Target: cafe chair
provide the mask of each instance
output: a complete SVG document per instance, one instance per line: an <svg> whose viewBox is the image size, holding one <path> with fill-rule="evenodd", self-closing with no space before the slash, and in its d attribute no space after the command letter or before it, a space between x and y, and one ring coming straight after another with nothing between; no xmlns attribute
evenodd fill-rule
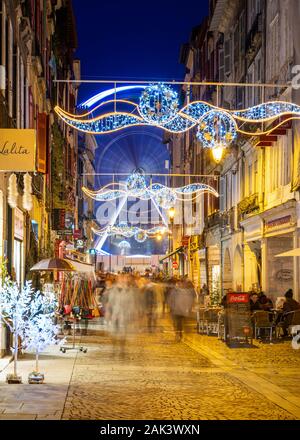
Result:
<svg viewBox="0 0 300 440"><path fill-rule="evenodd" d="M197 312L197 321L198 333L203 333L205 330L204 310L206 310L203 308L199 308Z"/></svg>
<svg viewBox="0 0 300 440"><path fill-rule="evenodd" d="M300 325L300 310L294 310L296 311L287 312L282 315L282 319L279 323L277 327L278 336L279 336L282 328L286 328L288 333L288 335L293 336L293 327Z"/></svg>
<svg viewBox="0 0 300 440"><path fill-rule="evenodd" d="M225 319L225 315L224 311L220 311L218 317L218 339L225 341L226 339L226 332Z"/></svg>
<svg viewBox="0 0 300 440"><path fill-rule="evenodd" d="M257 339L259 335L260 337L261 335L261 329L264 329L269 331L269 336L270 342L272 341L273 331L275 327L275 325L272 319L271 320L273 314L267 311L256 311L253 313L254 335L255 339Z"/></svg>
<svg viewBox="0 0 300 440"><path fill-rule="evenodd" d="M218 322L219 318L218 316L219 310L213 309L209 309L204 311L204 328L207 335L214 334L218 334Z"/></svg>

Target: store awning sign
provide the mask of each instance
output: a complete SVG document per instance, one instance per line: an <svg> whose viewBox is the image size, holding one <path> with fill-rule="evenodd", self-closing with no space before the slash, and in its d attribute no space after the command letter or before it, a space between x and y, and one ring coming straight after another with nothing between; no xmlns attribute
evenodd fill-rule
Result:
<svg viewBox="0 0 300 440"><path fill-rule="evenodd" d="M18 171L23 172L36 170L36 130L32 129L5 129L0 129L0 171Z"/></svg>

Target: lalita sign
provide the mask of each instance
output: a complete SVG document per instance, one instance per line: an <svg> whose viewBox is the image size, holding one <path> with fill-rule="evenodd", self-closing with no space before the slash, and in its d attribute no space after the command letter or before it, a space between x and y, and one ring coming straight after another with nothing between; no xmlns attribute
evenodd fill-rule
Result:
<svg viewBox="0 0 300 440"><path fill-rule="evenodd" d="M35 163L36 165L36 131L33 129L0 129L0 171L19 171L23 172L36 170Z"/></svg>

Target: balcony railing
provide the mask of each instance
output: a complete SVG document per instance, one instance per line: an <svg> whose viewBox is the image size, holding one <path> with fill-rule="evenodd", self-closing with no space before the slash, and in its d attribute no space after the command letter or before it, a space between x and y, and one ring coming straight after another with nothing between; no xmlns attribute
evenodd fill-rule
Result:
<svg viewBox="0 0 300 440"><path fill-rule="evenodd" d="M212 228L216 226L222 226L222 220L223 222L222 213L221 215L220 211L217 211L212 214L208 216L205 220L205 228L207 229Z"/></svg>
<svg viewBox="0 0 300 440"><path fill-rule="evenodd" d="M238 205L238 210L239 220L243 220L246 216L259 212L258 192L243 199Z"/></svg>

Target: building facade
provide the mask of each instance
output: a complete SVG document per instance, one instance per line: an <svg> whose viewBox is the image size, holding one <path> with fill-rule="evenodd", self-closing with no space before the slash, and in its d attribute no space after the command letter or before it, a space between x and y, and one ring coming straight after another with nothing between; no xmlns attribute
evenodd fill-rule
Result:
<svg viewBox="0 0 300 440"><path fill-rule="evenodd" d="M9 178L15 169L8 169L0 172L0 257L7 262L8 271L19 284L31 278L30 267L40 259L54 255L54 244L60 229L66 230L66 224L58 224L56 220L59 216L56 210L65 209L64 218L71 218L69 231L76 226L78 219L76 207L77 150L78 146L76 132L57 121L53 109L57 103L72 111L76 108L77 87L70 83L57 84L54 80L80 78L80 63L74 59L74 51L76 47L76 30L71 1L67 0L22 0L0 0L0 32L1 36L0 57L0 128L29 129L35 130L36 142L35 170L29 173L32 179L32 209L26 210L22 201L24 190L24 172L15 172L18 186L18 194L17 207L11 208L8 202L8 190ZM2 356L9 346L7 331L2 328L0 332L0 352Z"/></svg>
<svg viewBox="0 0 300 440"><path fill-rule="evenodd" d="M201 199L198 243L199 247L193 259L198 260L196 274L190 264L188 268L190 276L199 287L206 283L212 297L218 299L229 290L240 291L263 290L274 300L289 288L293 288L295 297L299 299L299 257L276 257L280 253L299 247L299 121L288 121L267 135L248 137L240 134L234 144L229 147L220 163L215 163L208 148L204 149L192 132L178 140L174 137L170 140L170 147L173 152L173 172L180 170L192 174L215 175L220 196L218 200L206 195ZM273 0L218 0L209 2L209 15L202 24L193 30L189 43L183 45L181 61L186 65L186 80L223 83L236 83L236 86L221 86L215 85L191 87L193 99L201 99L223 108L239 109L250 107L265 101L278 100L299 103L299 90L290 86L295 66L299 66L299 41L298 36L299 3L292 0L277 1ZM176 161L177 142L181 143L179 150L185 153L186 163L181 159ZM272 126L268 124L263 128L271 130ZM191 230L190 240L195 241Z"/></svg>

